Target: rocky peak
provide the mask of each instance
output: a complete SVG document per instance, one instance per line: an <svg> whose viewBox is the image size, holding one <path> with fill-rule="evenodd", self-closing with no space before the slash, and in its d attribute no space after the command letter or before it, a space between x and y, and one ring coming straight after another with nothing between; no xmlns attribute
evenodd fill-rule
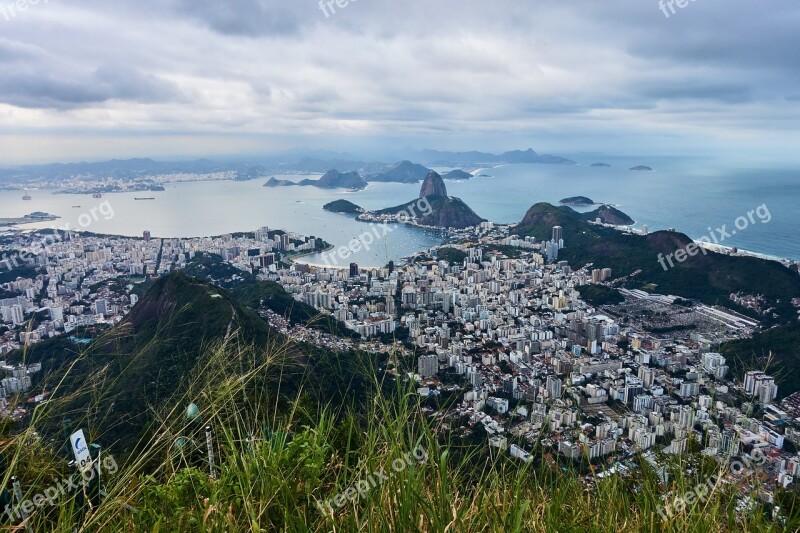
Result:
<svg viewBox="0 0 800 533"><path fill-rule="evenodd" d="M423 183L420 194L420 198L433 197L447 197L447 192L445 184L441 176L433 170L426 177Z"/></svg>

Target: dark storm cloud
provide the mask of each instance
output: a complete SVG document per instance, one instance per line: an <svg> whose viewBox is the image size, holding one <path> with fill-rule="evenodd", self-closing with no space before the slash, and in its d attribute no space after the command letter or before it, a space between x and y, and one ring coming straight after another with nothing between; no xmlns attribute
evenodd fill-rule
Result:
<svg viewBox="0 0 800 533"><path fill-rule="evenodd" d="M603 149L606 138L615 140L611 148L618 150L622 137L631 140L631 147L662 149L663 139L686 136L687 142L735 138L744 144L800 141L798 100L800 81L800 4L795 0L696 0L667 18L659 8L659 0L495 0L353 0L325 16L317 0L73 0L39 5L0 25L0 131L116 131L146 138L142 132L180 134L204 151L203 137L211 134L308 138L311 145L321 136L427 145L441 140L492 139L506 147L523 146L535 137L569 139L587 150Z"/></svg>
<svg viewBox="0 0 800 533"><path fill-rule="evenodd" d="M0 102L24 108L45 108L66 109L101 103L111 100L123 100L140 103L164 102L178 98L178 91L171 84L123 67L109 66L99 69L84 78L37 72L33 69L7 71L0 79Z"/></svg>

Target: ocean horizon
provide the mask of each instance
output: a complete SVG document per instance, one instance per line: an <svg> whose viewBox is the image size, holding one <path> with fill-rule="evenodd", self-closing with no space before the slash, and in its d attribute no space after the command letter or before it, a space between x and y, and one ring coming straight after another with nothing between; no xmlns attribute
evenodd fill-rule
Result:
<svg viewBox="0 0 800 533"><path fill-rule="evenodd" d="M448 193L465 201L477 214L500 225L520 222L529 208L540 201L558 205L562 198L581 195L619 208L635 220L634 228L648 227L649 232L673 228L696 240L722 227L733 229L738 218L762 206L770 215L768 222L752 217L756 221L719 244L775 258L800 260L800 240L794 228L800 212L794 200L800 192L800 172L786 168L765 169L727 168L711 161L597 156L597 162L584 157L577 165L507 165L475 170L474 175L489 174L466 181L446 181ZM146 230L156 237L203 237L254 230L264 226L319 237L339 248L368 230L368 225L349 215L330 213L321 208L328 202L343 198L370 210L388 207L418 197L420 184L372 183L362 191L329 190L312 187L262 187L270 176L245 182L205 181L167 184L164 192L110 193L97 200L90 195L54 194L55 190L29 190L32 200L22 200L23 191L0 191L0 217L20 217L37 210L60 216L58 220L22 225L18 229L65 228L104 234L135 236ZM366 266L380 266L445 242L440 232L401 225L349 259ZM91 223L84 227L87 212L105 201L112 207L114 217L91 217ZM304 262L325 264L321 254L305 257ZM627 170L636 165L649 165L653 172ZM309 176L277 175L279 179L299 180ZM593 162L609 163L612 167L590 167ZM135 197L154 197L152 201L135 201Z"/></svg>

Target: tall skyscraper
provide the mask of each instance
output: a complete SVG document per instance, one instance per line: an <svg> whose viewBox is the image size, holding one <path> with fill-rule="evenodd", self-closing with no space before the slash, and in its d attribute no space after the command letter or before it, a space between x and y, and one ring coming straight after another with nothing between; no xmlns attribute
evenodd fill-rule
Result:
<svg viewBox="0 0 800 533"><path fill-rule="evenodd" d="M552 241L556 243L560 243L563 239L563 228L560 226L554 226L552 229Z"/></svg>
<svg viewBox="0 0 800 533"><path fill-rule="evenodd" d="M147 230L146 229L143 233L143 237L145 241L145 242L149 242L151 239L151 232Z"/></svg>
<svg viewBox="0 0 800 533"><path fill-rule="evenodd" d="M552 375L547 377L546 386L547 393L550 398L560 398L562 394L562 380Z"/></svg>
<svg viewBox="0 0 800 533"><path fill-rule="evenodd" d="M359 268L357 263L351 263L349 269L349 274L351 278L354 277L358 277L359 273Z"/></svg>

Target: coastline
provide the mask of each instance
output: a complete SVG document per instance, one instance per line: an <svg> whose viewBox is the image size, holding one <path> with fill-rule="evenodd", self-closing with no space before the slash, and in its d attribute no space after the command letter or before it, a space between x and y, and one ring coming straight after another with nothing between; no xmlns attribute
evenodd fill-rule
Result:
<svg viewBox="0 0 800 533"><path fill-rule="evenodd" d="M791 259L752 251L736 247L710 243L696 239L691 239L695 244L704 249L712 252L735 257L740 256L752 257L765 260L778 262L786 266L800 263L800 260ZM622 233L634 234L642 236L654 233L650 231L646 234L639 228L633 227L635 223L628 226L619 226L608 224L599 224L602 226L614 229ZM597 225L597 222L590 222L588 223ZM657 231L668 231L666 230L654 230ZM732 252L736 249L736 253Z"/></svg>

